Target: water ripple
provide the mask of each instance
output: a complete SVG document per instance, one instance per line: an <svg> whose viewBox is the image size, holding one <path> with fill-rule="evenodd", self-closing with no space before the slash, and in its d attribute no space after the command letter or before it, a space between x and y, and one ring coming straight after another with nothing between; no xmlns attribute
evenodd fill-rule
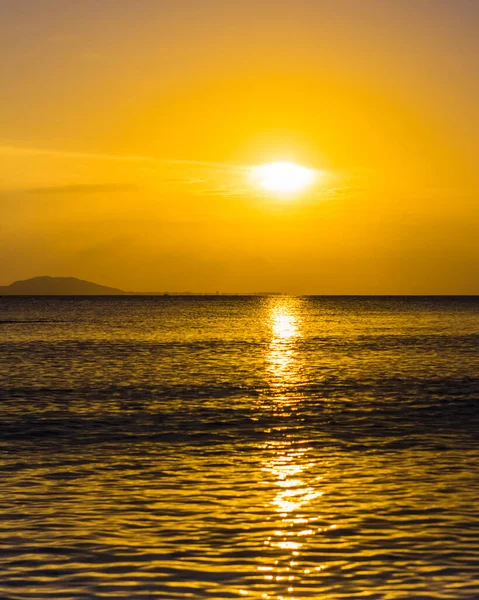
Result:
<svg viewBox="0 0 479 600"><path fill-rule="evenodd" d="M0 299L0 512L0 596L10 600L110 598L220 599L240 598L296 600L302 598L408 600L472 600L479 597L479 519L478 369L479 303L472 299L311 299L273 298Z"/></svg>

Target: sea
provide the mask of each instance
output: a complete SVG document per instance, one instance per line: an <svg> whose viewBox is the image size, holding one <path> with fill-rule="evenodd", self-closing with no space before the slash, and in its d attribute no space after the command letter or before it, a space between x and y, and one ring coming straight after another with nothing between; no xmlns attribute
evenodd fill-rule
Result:
<svg viewBox="0 0 479 600"><path fill-rule="evenodd" d="M394 600L479 599L479 297L355 297L215 296L1 297L0 304L0 598L4 599L255 599Z"/></svg>

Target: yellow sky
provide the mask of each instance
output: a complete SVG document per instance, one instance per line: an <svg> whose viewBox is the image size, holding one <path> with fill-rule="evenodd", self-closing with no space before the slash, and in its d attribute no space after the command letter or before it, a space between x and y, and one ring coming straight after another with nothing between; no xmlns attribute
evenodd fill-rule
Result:
<svg viewBox="0 0 479 600"><path fill-rule="evenodd" d="M479 5L465 1L393 0L280 1L106 0L99 2L8 0L0 5L0 59L4 76L0 85L0 284L38 275L74 276L129 290L230 292L275 291L297 294L479 293L479 229L477 157L479 148L477 32ZM251 185L249 167L284 159L323 172L317 184L303 194L279 197Z"/></svg>

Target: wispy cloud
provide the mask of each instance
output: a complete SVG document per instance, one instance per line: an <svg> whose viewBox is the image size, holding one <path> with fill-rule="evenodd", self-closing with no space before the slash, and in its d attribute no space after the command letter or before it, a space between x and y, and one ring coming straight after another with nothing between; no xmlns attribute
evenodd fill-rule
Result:
<svg viewBox="0 0 479 600"><path fill-rule="evenodd" d="M0 146L0 155L13 156L42 156L56 158L101 160L108 161L131 162L139 162L163 164L178 165L186 165L200 167L221 169L226 171L233 170L238 172L247 170L250 167L246 165L237 165L228 163L203 161L187 159L180 159L160 158L151 156L131 155L123 155L67 151L39 148L29 148L13 146Z"/></svg>
<svg viewBox="0 0 479 600"><path fill-rule="evenodd" d="M106 154L90 153L66 151L61 151L49 149L35 148L28 148L12 146L0 146L0 155L13 156L43 156L55 158L87 159L96 160L116 161L139 162L154 162L155 159L151 157L139 156L127 156Z"/></svg>
<svg viewBox="0 0 479 600"><path fill-rule="evenodd" d="M29 161L26 166L16 164L13 171L5 166L6 171L4 181L9 181L8 171L17 173L16 180L10 186L12 191L16 188L28 193L92 193L124 191L135 188L155 188L166 185L184 185L195 188L196 193L207 194L230 195L244 192L244 184L240 192L241 183L250 169L249 165L240 165L220 162L189 159L163 158L141 155L122 155L58 150L46 148L0 145L0 155L18 161L44 160L61 161L61 166L56 165L51 169L52 181L47 183L39 179L44 179L43 175L32 178L32 174L38 173L43 174L45 170L31 169ZM82 163L82 179L85 175L85 162L91 161L91 175L93 179L98 179L99 172L96 163L104 161L106 170L102 169L103 176L110 178L110 182L93 181L87 182L77 181L76 161ZM112 183L118 176L140 184L136 185L120 181ZM29 185L22 185L26 172L29 177ZM111 169L116 163L125 167Z"/></svg>
<svg viewBox="0 0 479 600"><path fill-rule="evenodd" d="M113 192L132 191L140 188L135 184L76 184L74 185L48 186L46 187L33 188L26 190L29 193L39 194L56 193L83 193L81 194L90 193L98 193Z"/></svg>

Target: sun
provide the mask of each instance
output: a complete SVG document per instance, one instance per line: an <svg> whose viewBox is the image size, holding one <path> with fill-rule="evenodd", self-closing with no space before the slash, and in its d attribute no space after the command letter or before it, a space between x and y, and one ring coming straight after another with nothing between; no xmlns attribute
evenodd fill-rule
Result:
<svg viewBox="0 0 479 600"><path fill-rule="evenodd" d="M258 166L252 167L252 173L256 184L265 190L280 195L289 195L298 193L305 190L315 182L317 175L317 171L288 162L274 162Z"/></svg>

